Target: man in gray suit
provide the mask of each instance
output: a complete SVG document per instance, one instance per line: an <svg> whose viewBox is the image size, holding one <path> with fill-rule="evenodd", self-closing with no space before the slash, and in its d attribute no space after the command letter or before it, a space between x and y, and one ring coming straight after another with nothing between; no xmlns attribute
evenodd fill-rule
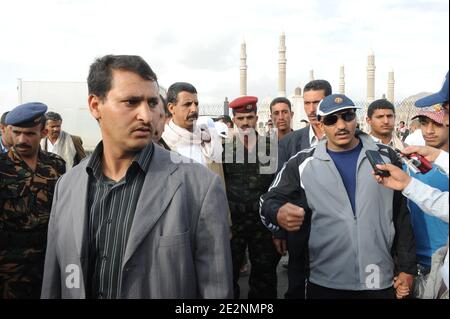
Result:
<svg viewBox="0 0 450 319"><path fill-rule="evenodd" d="M50 220L42 293L42 298L232 298L232 279L226 195L219 177L201 165L188 163L178 155L165 150L151 142L153 134L152 119L158 112L158 88L157 77L145 61L137 56L120 56L108 55L98 59L91 65L88 78L90 112L98 122L102 133L102 139L91 156L83 161L57 182Z"/></svg>
<svg viewBox="0 0 450 319"><path fill-rule="evenodd" d="M325 80L313 80L306 84L303 91L304 107L305 112L310 122L310 125L290 133L280 140L278 152L278 170L280 170L289 159L301 151L316 145L319 140L324 136L318 125L317 116L317 110L319 102L324 98L332 93L332 88L329 82ZM287 232L283 230L274 234L274 243L279 253L284 254L286 250L286 246L289 253L288 270L288 290L285 294L285 298L290 299L305 299L305 280L307 271L306 264L306 250L305 239L309 234L308 221L306 221L304 226L298 231Z"/></svg>

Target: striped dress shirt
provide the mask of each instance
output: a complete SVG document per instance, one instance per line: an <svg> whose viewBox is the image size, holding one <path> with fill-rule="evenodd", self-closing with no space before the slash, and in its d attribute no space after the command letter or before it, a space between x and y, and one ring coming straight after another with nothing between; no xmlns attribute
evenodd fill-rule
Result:
<svg viewBox="0 0 450 319"><path fill-rule="evenodd" d="M89 178L88 210L89 214L89 258L87 292L88 298L120 298L122 277L122 263L137 204L153 152L153 144L151 143L136 155L125 176L118 182L111 180L102 173L102 160L103 146L101 142L96 148L86 167Z"/></svg>

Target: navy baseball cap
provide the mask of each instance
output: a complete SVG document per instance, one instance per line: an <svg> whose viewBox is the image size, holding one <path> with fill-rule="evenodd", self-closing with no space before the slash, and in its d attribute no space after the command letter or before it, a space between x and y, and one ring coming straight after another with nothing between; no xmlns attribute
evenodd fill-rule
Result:
<svg viewBox="0 0 450 319"><path fill-rule="evenodd" d="M441 104L449 101L449 73L448 71L442 87L440 91L420 99L415 102L415 106L418 107L428 107L437 104Z"/></svg>
<svg viewBox="0 0 450 319"><path fill-rule="evenodd" d="M41 123L42 123L44 115L47 110L47 105L39 102L33 102L20 105L11 110L7 115L5 119L5 124L20 127L26 128L33 127Z"/></svg>
<svg viewBox="0 0 450 319"><path fill-rule="evenodd" d="M325 116L342 110L349 109L360 109L361 107L355 105L353 101L346 96L342 94L333 94L326 97L319 103L318 107L317 116Z"/></svg>

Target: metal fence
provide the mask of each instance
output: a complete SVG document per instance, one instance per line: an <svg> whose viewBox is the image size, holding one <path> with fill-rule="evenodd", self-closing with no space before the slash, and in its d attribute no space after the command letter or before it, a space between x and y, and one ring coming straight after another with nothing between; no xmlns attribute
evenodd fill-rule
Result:
<svg viewBox="0 0 450 319"><path fill-rule="evenodd" d="M415 100L404 100L400 101L396 101L393 103L395 107L396 111L396 122L404 121L407 125L411 122L411 118L417 114L418 109L414 105ZM224 103L208 104L201 104L199 108L199 115L202 116L218 117L219 115L228 114L228 108L224 109ZM369 104L365 101L354 101L357 106L362 107L357 112L358 121L361 123L365 123L365 118L367 113L367 109ZM268 103L263 102L258 104L258 112L262 112L267 109L268 113Z"/></svg>
<svg viewBox="0 0 450 319"><path fill-rule="evenodd" d="M228 113L229 112L225 113L224 105L223 101L220 105L220 103L214 104L200 104L199 107L199 115L202 116L217 117L221 115L228 114Z"/></svg>
<svg viewBox="0 0 450 319"><path fill-rule="evenodd" d="M403 120L408 126L411 121L411 118L417 115L419 108L414 106L415 100L404 100L402 101L396 101L394 102L396 118L396 123L398 123ZM355 104L362 108L357 111L358 122L364 123L367 112L367 109L369 104L365 101L355 101Z"/></svg>

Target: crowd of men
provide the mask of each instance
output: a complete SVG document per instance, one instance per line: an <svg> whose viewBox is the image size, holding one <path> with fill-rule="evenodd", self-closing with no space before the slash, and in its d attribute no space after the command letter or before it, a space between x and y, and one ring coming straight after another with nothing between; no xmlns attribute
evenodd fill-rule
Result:
<svg viewBox="0 0 450 319"><path fill-rule="evenodd" d="M270 104L272 130L265 136L257 132L257 96L243 96L229 102L233 117L222 116L215 120L199 117L199 98L196 88L190 83L176 82L165 91L160 89L156 74L140 56L108 55L94 60L88 75L88 101L90 112L98 123L103 139L87 158L80 138L61 130L62 119L59 114L47 111L47 105L38 102L19 105L1 117L0 192L0 298L240 298L239 276L247 258L250 265L248 299L272 299L277 297L277 266L282 255L288 254L288 290L284 293L287 299L337 299L448 298L448 73L441 91L415 102L420 108L409 136L420 134L423 140L407 138L404 127L395 130L395 107L384 98L369 104L366 119L370 132L357 129L356 111L359 107L346 95L333 93L327 80L313 80L304 87L303 98L308 124L300 130L292 130L293 113L290 100L278 96ZM433 164L427 172L417 170L419 155ZM379 156L380 162L372 163L372 156Z"/></svg>

